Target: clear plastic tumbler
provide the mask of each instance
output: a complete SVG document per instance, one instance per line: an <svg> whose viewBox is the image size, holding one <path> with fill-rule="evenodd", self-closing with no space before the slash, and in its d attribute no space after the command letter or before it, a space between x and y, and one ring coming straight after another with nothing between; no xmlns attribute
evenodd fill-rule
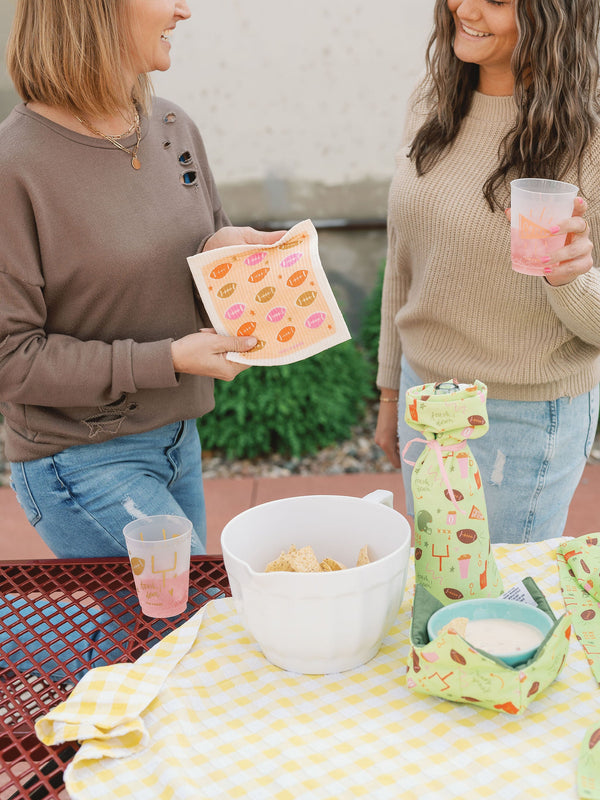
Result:
<svg viewBox="0 0 600 800"><path fill-rule="evenodd" d="M534 178L522 178L511 182L511 258L513 270L530 275L543 275L548 256L563 246L567 237L563 234L551 234L551 229L560 222L572 216L574 201L578 193L578 187L572 184L554 180Z"/></svg>
<svg viewBox="0 0 600 800"><path fill-rule="evenodd" d="M148 616L158 618L174 617L186 609L188 598L192 523L187 518L171 515L156 515L135 520L127 524L123 529L128 551L136 589L142 612Z"/></svg>

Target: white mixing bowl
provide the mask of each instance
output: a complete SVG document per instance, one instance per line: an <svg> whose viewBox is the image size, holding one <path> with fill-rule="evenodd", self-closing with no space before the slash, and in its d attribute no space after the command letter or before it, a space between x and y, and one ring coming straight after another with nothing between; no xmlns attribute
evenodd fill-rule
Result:
<svg viewBox="0 0 600 800"><path fill-rule="evenodd" d="M270 662L287 670L309 674L337 672L357 667L374 657L398 613L404 594L410 550L411 531L408 521L392 507L393 494L379 489L363 498L329 495L292 497L255 506L236 516L225 527L221 536L222 551L233 597L245 628L255 639ZM298 548L311 544L319 560L330 557L350 567L355 564L359 551L366 543L372 562L360 567L320 573L264 572L266 564L294 545Z"/></svg>

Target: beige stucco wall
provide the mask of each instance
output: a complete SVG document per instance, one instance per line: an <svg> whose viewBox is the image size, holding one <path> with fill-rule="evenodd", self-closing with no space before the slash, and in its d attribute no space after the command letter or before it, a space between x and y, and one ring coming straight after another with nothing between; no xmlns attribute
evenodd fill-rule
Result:
<svg viewBox="0 0 600 800"><path fill-rule="evenodd" d="M373 286L379 265L385 257L386 240L384 227L363 228L353 231L327 227L327 220L384 220L389 182L403 123L406 100L424 64L424 50L430 29L434 0L285 0L224 0L211 4L189 0L192 18L178 25L172 40L172 66L169 72L154 74L156 92L182 105L193 117L203 133L211 164L226 208L234 223L290 222L308 217L326 225L319 228L322 260L352 332L359 332L364 298ZM2 64L0 71L0 120L17 100ZM0 47L4 50L15 0L0 0Z"/></svg>
<svg viewBox="0 0 600 800"><path fill-rule="evenodd" d="M384 210L386 192L378 184L388 185L408 94L423 66L424 47L430 28L434 0L288 0L284 5L278 0L223 0L209 8L192 2L192 19L177 27L172 46L173 68L155 77L156 90L187 108L201 126L218 184L235 188L240 213L271 216L289 212L292 216L311 207L320 215L378 216ZM240 190L251 185L254 196Z"/></svg>
<svg viewBox="0 0 600 800"><path fill-rule="evenodd" d="M403 122L406 100L424 66L424 50L431 26L434 0L285 0L221 0L209 7L191 1L192 19L178 26L172 40L172 69L155 77L156 92L172 99L188 110L200 126L224 204L234 223L292 221L310 217L316 220L385 220L388 188ZM352 333L359 333L365 301L387 252L385 228L353 230L321 229L319 235L322 260Z"/></svg>
<svg viewBox="0 0 600 800"><path fill-rule="evenodd" d="M7 75L3 58L0 67L0 120L2 120L16 103L18 98ZM7 39L14 10L14 0L0 0L0 52L4 54Z"/></svg>

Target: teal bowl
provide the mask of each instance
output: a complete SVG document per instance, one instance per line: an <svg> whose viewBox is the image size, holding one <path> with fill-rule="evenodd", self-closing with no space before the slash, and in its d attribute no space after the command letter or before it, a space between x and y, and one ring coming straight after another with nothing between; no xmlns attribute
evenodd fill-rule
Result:
<svg viewBox="0 0 600 800"><path fill-rule="evenodd" d="M553 626L555 621L547 614L536 606L532 606L521 602L499 598L479 598L470 600L458 601L442 608L432 614L428 622L427 629L430 640L434 639L439 633L441 629L453 619L459 617L465 617L471 620L498 619L526 623L538 629L542 635L542 642ZM524 663L534 656L539 647L539 643L529 649L521 649L510 652L495 653L490 650L486 651L510 666L514 666Z"/></svg>

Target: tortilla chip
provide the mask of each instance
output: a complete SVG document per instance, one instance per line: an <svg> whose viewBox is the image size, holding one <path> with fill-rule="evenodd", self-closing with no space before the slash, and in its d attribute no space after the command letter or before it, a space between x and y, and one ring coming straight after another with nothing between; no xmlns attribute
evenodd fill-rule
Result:
<svg viewBox="0 0 600 800"><path fill-rule="evenodd" d="M282 571L292 571L292 567L289 562L287 554L283 550L279 557L273 560L267 564L265 568L265 572Z"/></svg>
<svg viewBox="0 0 600 800"><path fill-rule="evenodd" d="M326 571L337 571L345 569L345 566L341 563L327 556L321 563L321 567Z"/></svg>
<svg viewBox="0 0 600 800"><path fill-rule="evenodd" d="M452 633L458 634L464 638L467 626L469 619L465 617L455 617L440 630L440 635L447 632Z"/></svg>
<svg viewBox="0 0 600 800"><path fill-rule="evenodd" d="M311 546L307 546L292 552L288 552L287 557L293 571L298 572L318 572L322 571L318 560Z"/></svg>
<svg viewBox="0 0 600 800"><path fill-rule="evenodd" d="M298 549L292 544L289 548L287 554L284 550L277 558L267 564L265 572L281 571L304 572L326 572L337 571L346 569L344 564L330 557L326 557L319 563L312 547L308 546ZM371 563L366 544L359 552L356 567Z"/></svg>

